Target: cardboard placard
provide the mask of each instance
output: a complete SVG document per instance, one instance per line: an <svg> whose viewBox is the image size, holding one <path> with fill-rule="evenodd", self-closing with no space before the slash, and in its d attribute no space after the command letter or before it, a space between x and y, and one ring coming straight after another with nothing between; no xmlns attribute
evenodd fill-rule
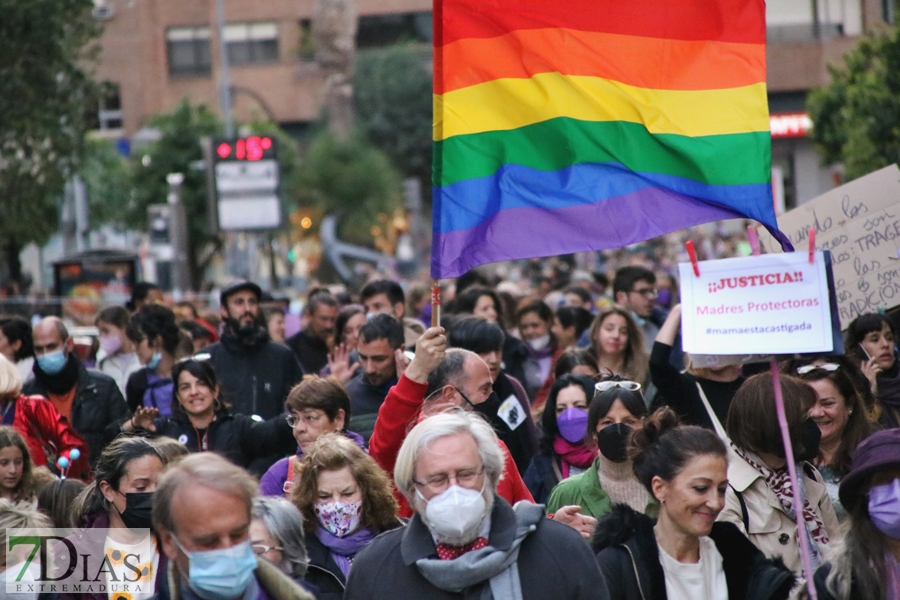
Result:
<svg viewBox="0 0 900 600"><path fill-rule="evenodd" d="M897 165L892 165L832 190L777 218L779 229L786 234L799 253L805 253L808 245L808 232L810 227L816 227L816 249L831 250L840 321L844 330L857 315L900 306L900 172ZM760 243L766 253L781 253L780 245L766 232L760 229Z"/></svg>
<svg viewBox="0 0 900 600"><path fill-rule="evenodd" d="M774 254L700 262L700 277L696 276L690 263L679 264L682 302L682 338L684 350L691 353L714 355L759 354L795 354L833 352L835 340L829 290L829 277L825 252L816 252L813 263L809 262L807 253Z"/></svg>

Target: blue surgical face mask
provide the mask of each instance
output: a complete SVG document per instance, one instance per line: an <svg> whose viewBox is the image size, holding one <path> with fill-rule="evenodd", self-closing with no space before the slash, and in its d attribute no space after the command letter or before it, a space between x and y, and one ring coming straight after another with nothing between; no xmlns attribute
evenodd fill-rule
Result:
<svg viewBox="0 0 900 600"><path fill-rule="evenodd" d="M193 592L203 600L231 600L242 596L252 580L257 564L257 559L251 547L249 539L230 548L202 551L187 551L173 535L173 541L189 559L188 585Z"/></svg>
<svg viewBox="0 0 900 600"><path fill-rule="evenodd" d="M61 372L64 368L67 362L67 358L63 350L61 349L56 351L45 353L47 354L35 357L41 370L48 375L55 375Z"/></svg>
<svg viewBox="0 0 900 600"><path fill-rule="evenodd" d="M151 370L155 370L159 365L161 361L162 355L160 352L155 352L147 363L146 367Z"/></svg>

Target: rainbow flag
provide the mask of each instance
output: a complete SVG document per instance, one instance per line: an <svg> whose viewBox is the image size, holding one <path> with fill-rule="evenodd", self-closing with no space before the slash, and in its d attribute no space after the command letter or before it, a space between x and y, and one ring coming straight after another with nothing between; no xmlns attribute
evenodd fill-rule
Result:
<svg viewBox="0 0 900 600"><path fill-rule="evenodd" d="M714 220L747 217L759 221L790 247L777 228L771 190L771 152L766 87L765 0L434 0L434 136L432 277L455 277L483 263L624 246L682 228Z"/></svg>

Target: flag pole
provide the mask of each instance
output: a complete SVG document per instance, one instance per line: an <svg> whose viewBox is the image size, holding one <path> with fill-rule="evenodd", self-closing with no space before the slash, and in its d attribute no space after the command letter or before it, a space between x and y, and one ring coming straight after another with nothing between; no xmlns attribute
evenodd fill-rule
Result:
<svg viewBox="0 0 900 600"><path fill-rule="evenodd" d="M441 291L439 280L433 278L432 282L431 297L432 312L431 315L431 327L436 327L440 326L440 313Z"/></svg>
<svg viewBox="0 0 900 600"><path fill-rule="evenodd" d="M774 390L777 416L780 428L788 471L792 489L793 505L797 530L797 537L801 558L802 567L810 600L818 600L813 578L814 574L812 567L806 522L803 513L803 502L787 420L777 361L771 360L770 367ZM753 227L748 227L748 238L754 255L760 255L760 248L757 229Z"/></svg>

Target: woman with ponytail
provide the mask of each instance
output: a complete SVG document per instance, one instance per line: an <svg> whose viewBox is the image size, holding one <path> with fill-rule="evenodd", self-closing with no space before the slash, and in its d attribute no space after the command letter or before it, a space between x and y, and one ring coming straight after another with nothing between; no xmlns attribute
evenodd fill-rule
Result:
<svg viewBox="0 0 900 600"><path fill-rule="evenodd" d="M787 598L794 583L794 575L779 562L767 559L733 524L715 521L725 504L727 453L725 445L713 432L696 426L679 426L676 414L666 407L645 418L643 426L632 433L628 450L636 477L660 504L657 521L623 504L616 505L611 512L600 520L593 538L593 546L613 600L771 600Z"/></svg>

